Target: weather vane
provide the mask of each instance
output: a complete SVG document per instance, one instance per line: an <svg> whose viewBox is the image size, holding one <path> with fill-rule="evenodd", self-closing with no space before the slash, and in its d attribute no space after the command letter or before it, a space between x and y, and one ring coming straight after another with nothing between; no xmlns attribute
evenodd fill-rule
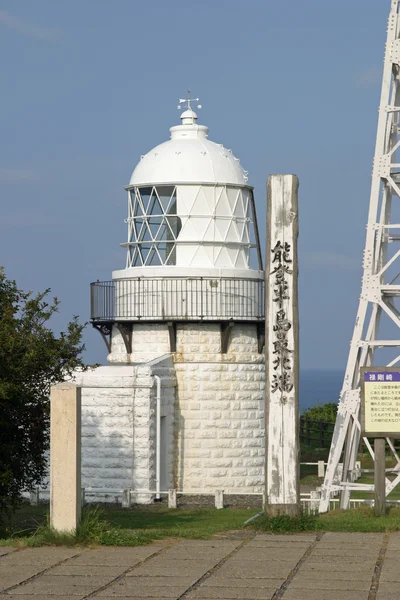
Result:
<svg viewBox="0 0 400 600"><path fill-rule="evenodd" d="M182 104L187 104L187 109L192 111L192 107L191 103L194 102L198 102L200 98L191 98L191 92L189 88L187 91L188 94L187 99L183 98L184 99L180 98L179 101L178 110L182 109ZM201 109L203 105L199 104L194 107L200 109Z"/></svg>

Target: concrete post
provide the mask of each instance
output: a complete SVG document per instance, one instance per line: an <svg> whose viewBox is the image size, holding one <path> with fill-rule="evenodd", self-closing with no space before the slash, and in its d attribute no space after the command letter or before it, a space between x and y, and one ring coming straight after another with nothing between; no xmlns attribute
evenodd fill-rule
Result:
<svg viewBox="0 0 400 600"><path fill-rule="evenodd" d="M122 503L121 501L122 508L130 508L131 506L131 488L127 488L123 490L122 499Z"/></svg>
<svg viewBox="0 0 400 600"><path fill-rule="evenodd" d="M298 227L298 178L294 175L273 175L268 178L267 238L265 282L266 298L265 314L266 318L266 341L265 345L266 381L266 513L271 516L282 514L297 516L300 509L299 478L299 421L298 383L299 375L298 329L298 266L297 249Z"/></svg>
<svg viewBox="0 0 400 600"><path fill-rule="evenodd" d="M323 460L322 461L318 461L318 477L323 478L325 475L325 464Z"/></svg>
<svg viewBox="0 0 400 600"><path fill-rule="evenodd" d="M35 486L37 487L35 489L30 491L30 504L33 505L38 505L40 496L39 486Z"/></svg>
<svg viewBox="0 0 400 600"><path fill-rule="evenodd" d="M50 403L50 521L52 528L58 531L70 532L75 531L80 522L81 512L81 388L69 383L61 383L51 388Z"/></svg>
<svg viewBox="0 0 400 600"><path fill-rule="evenodd" d="M319 505L321 496L321 492L317 490L310 492L310 500L311 498L310 505L310 509L312 513L318 513L319 509Z"/></svg>
<svg viewBox="0 0 400 600"><path fill-rule="evenodd" d="M168 494L168 507L176 509L177 507L177 494L176 489L169 489Z"/></svg>
<svg viewBox="0 0 400 600"><path fill-rule="evenodd" d="M223 509L224 507L224 491L222 490L215 490L215 508L218 509Z"/></svg>

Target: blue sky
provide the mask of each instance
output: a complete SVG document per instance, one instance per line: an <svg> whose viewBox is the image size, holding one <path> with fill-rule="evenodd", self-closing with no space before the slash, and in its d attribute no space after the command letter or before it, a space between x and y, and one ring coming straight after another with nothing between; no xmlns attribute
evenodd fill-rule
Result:
<svg viewBox="0 0 400 600"><path fill-rule="evenodd" d="M126 240L126 195L124 188L141 154L168 138L168 127L178 123L177 100L189 86L203 104L199 120L210 127L210 138L232 149L249 172L250 184L254 185L261 233L265 243L265 181L270 173L296 172L300 180L300 324L302 368L344 368L360 291L362 254L364 242L389 0L336 0L335 4L312 0L203 0L199 2L116 0L71 0L62 3L51 0L0 1L0 52L2 59L0 174L0 262L23 289L41 290L50 287L63 303L53 326L61 329L75 313L84 321L89 319L89 282L111 278L111 270L124 267L125 251L118 245ZM100 335L88 326L85 336L88 362L104 362L106 353Z"/></svg>

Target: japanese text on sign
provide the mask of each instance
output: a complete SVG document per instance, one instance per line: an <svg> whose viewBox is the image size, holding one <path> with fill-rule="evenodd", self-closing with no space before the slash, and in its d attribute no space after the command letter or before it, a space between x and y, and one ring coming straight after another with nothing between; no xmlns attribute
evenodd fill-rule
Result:
<svg viewBox="0 0 400 600"><path fill-rule="evenodd" d="M396 432L400 433L400 372L378 372L364 372L365 425L365 432L369 434L384 432Z"/></svg>

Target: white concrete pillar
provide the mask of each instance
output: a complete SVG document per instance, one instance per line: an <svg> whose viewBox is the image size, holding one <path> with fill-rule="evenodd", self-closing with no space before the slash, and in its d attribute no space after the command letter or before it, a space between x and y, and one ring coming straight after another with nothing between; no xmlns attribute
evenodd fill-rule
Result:
<svg viewBox="0 0 400 600"><path fill-rule="evenodd" d="M30 504L33 505L38 505L39 503L40 495L39 486L35 486L37 487L35 489L30 491Z"/></svg>
<svg viewBox="0 0 400 600"><path fill-rule="evenodd" d="M215 490L215 508L218 509L223 509L224 507L224 491L222 490Z"/></svg>
<svg viewBox="0 0 400 600"><path fill-rule="evenodd" d="M69 383L61 383L51 388L50 403L50 521L51 527L58 531L72 532L76 530L81 518L81 388Z"/></svg>
<svg viewBox="0 0 400 600"><path fill-rule="evenodd" d="M319 505L321 496L321 492L319 490L315 490L310 492L310 500L311 498L310 507L311 512L316 513L319 511Z"/></svg>
<svg viewBox="0 0 400 600"><path fill-rule="evenodd" d="M325 465L324 461L318 461L318 477L322 477L322 479L325 475Z"/></svg>
<svg viewBox="0 0 400 600"><path fill-rule="evenodd" d="M121 506L123 507L121 508L130 508L131 506L131 488L127 488L123 490Z"/></svg>
<svg viewBox="0 0 400 600"><path fill-rule="evenodd" d="M169 489L168 494L168 507L176 509L177 507L177 493L176 489Z"/></svg>

